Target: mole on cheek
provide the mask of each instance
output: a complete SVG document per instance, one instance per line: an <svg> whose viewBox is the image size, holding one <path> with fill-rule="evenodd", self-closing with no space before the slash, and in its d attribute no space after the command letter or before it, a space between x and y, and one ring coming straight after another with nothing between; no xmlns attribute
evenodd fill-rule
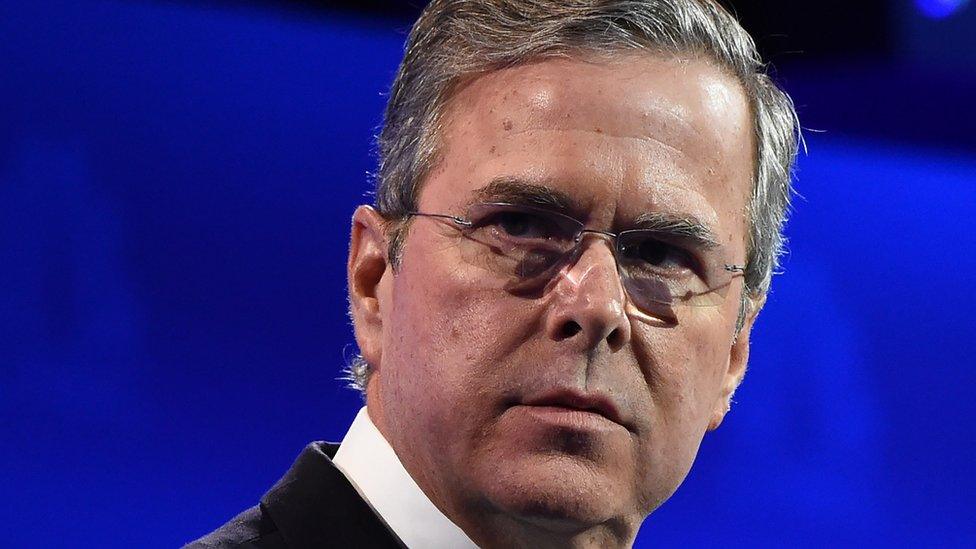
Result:
<svg viewBox="0 0 976 549"><path fill-rule="evenodd" d="M503 129L506 131L511 131L513 127L513 124L511 120L507 119L503 121Z"/></svg>

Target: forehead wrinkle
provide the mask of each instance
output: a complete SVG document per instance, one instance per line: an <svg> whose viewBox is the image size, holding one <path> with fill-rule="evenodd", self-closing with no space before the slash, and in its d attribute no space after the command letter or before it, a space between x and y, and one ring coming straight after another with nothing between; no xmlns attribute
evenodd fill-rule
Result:
<svg viewBox="0 0 976 549"><path fill-rule="evenodd" d="M641 134L627 134L616 132L609 132L601 128L595 128L591 129L583 128L526 128L521 130L511 132L511 135L528 134L544 132L578 132L590 134L595 134L604 137L654 143L670 151L689 158L694 157L685 151L654 136Z"/></svg>

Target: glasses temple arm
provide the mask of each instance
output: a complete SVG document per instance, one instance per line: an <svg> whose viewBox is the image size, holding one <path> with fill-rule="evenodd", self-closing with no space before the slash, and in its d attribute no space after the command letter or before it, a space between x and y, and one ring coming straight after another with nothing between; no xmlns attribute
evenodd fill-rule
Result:
<svg viewBox="0 0 976 549"><path fill-rule="evenodd" d="M409 211L405 214L408 216L413 216L428 217L448 219L461 226L470 227L472 222L457 216L442 214L425 213L416 211Z"/></svg>

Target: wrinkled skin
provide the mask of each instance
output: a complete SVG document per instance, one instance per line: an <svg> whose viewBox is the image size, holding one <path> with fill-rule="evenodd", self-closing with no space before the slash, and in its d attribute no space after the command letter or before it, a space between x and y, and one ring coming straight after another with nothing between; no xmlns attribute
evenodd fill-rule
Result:
<svg viewBox="0 0 976 549"><path fill-rule="evenodd" d="M457 229L429 218L413 218L405 240L401 266L395 272L387 262L383 219L370 207L361 207L354 216L349 275L357 344L374 371L367 390L368 413L414 479L442 511L481 546L628 546L644 518L674 492L689 470L705 432L721 423L732 392L743 377L748 355L748 334L758 306L752 307L739 338L734 333L743 278L734 278L726 298L717 307L679 309L671 319L635 311L620 283L609 241L588 237L577 261L566 265L544 290L527 295L508 291L488 273L460 257ZM518 177L568 194L582 205L581 219L589 228L623 231L640 213L662 211L698 217L714 232L731 262L745 263L747 226L746 208L754 161L751 113L737 81L703 60L658 57L645 54L606 60L545 60L483 75L460 86L450 101L441 138L441 158L424 182L418 206L421 211L462 215L477 191L498 176ZM541 416L523 403L558 386L605 396L620 410L620 423L584 413Z"/></svg>

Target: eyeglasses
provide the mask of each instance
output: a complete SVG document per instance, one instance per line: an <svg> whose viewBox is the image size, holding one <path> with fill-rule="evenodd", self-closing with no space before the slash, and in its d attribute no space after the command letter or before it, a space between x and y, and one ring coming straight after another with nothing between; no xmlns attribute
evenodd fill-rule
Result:
<svg viewBox="0 0 976 549"><path fill-rule="evenodd" d="M636 308L653 311L676 306L713 306L722 302L734 277L744 274L745 266L726 263L720 252L689 237L652 229L634 229L615 233L585 228L583 223L564 214L541 208L505 203L478 203L470 206L465 217L412 211L406 215L443 219L452 222L464 239L459 243L463 259L469 263L487 270L511 287L523 288L547 283L563 265L574 263L582 253L584 235L589 234L605 237L614 242L613 251L622 284Z"/></svg>

